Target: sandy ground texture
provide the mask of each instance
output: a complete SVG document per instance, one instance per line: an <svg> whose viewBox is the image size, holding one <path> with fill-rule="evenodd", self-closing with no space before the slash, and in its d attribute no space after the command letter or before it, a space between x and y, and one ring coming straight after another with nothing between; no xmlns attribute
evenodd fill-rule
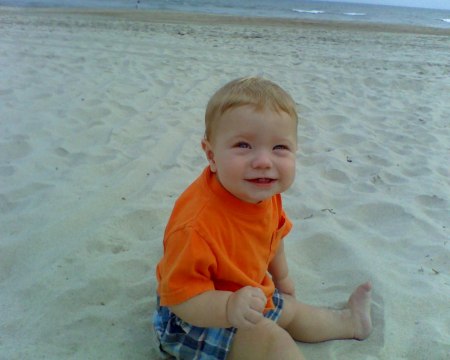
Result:
<svg viewBox="0 0 450 360"><path fill-rule="evenodd" d="M162 13L19 10L0 7L0 359L156 359L158 355L150 321L155 304L155 266L162 253L162 234L175 198L207 165L200 148L205 104L214 90L233 78L253 74L264 75L285 87L297 101L301 114L296 184L285 194L285 207L295 226L286 243L291 273L296 281L297 297L308 303L333 307L341 305L355 286L369 278L373 283L373 334L365 341L333 341L320 344L299 344L307 359L380 359L437 360L450 359L450 127L450 32L441 30L227 18Z"/></svg>

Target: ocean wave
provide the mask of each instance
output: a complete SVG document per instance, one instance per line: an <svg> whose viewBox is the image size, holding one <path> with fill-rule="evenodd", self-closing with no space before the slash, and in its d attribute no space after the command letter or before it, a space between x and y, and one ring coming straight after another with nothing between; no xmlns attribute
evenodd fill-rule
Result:
<svg viewBox="0 0 450 360"><path fill-rule="evenodd" d="M441 19L441 20L445 22L450 23L450 18L445 18Z"/></svg>
<svg viewBox="0 0 450 360"><path fill-rule="evenodd" d="M319 10L311 10L295 9L296 8L292 9L293 11L301 13L317 14L321 14L326 12L325 11Z"/></svg>

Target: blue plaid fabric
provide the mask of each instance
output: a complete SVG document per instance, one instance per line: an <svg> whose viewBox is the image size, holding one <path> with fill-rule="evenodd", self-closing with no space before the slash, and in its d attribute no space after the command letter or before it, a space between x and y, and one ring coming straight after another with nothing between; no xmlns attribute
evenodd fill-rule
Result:
<svg viewBox="0 0 450 360"><path fill-rule="evenodd" d="M166 307L160 305L160 300L158 295L157 302L157 307L153 317L153 324L160 344L161 356L171 356L176 359L181 360L225 360L230 349L233 337L237 330L236 328L204 328L193 326L179 318ZM281 314L284 300L281 294L276 289L273 296L273 301L275 305L275 309L267 311L264 315L266 318L277 321Z"/></svg>

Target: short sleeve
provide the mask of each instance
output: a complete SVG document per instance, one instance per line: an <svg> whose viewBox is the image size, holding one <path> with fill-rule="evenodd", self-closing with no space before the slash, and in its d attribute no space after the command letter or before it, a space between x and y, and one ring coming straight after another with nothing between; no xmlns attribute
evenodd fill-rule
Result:
<svg viewBox="0 0 450 360"><path fill-rule="evenodd" d="M292 222L291 221L287 216L284 210L282 210L282 211L278 228L281 230L282 234L281 233L281 238L284 238L291 230L293 226Z"/></svg>
<svg viewBox="0 0 450 360"><path fill-rule="evenodd" d="M160 299L161 305L166 306L176 305L204 292L210 290L214 290L213 278L217 268L216 259L206 241L192 227L185 227L167 235L164 244L164 255L157 268L157 276L159 281L158 292Z"/></svg>

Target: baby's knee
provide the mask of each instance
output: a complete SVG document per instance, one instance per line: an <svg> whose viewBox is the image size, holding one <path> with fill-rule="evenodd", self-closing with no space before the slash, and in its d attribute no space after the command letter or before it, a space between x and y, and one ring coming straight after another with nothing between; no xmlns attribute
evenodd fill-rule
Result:
<svg viewBox="0 0 450 360"><path fill-rule="evenodd" d="M293 358L298 359L303 357L296 356L292 357L291 354L299 354L294 341L288 333L277 324L271 320L264 318L256 325L250 329L242 329L238 330L235 336L229 357L226 359L237 359L241 360L246 359L289 359Z"/></svg>
<svg viewBox="0 0 450 360"><path fill-rule="evenodd" d="M263 319L261 325L261 336L265 341L266 346L270 347L269 352L275 352L280 351L286 347L292 346L294 341L288 332L282 328L276 323L272 321L267 319Z"/></svg>

